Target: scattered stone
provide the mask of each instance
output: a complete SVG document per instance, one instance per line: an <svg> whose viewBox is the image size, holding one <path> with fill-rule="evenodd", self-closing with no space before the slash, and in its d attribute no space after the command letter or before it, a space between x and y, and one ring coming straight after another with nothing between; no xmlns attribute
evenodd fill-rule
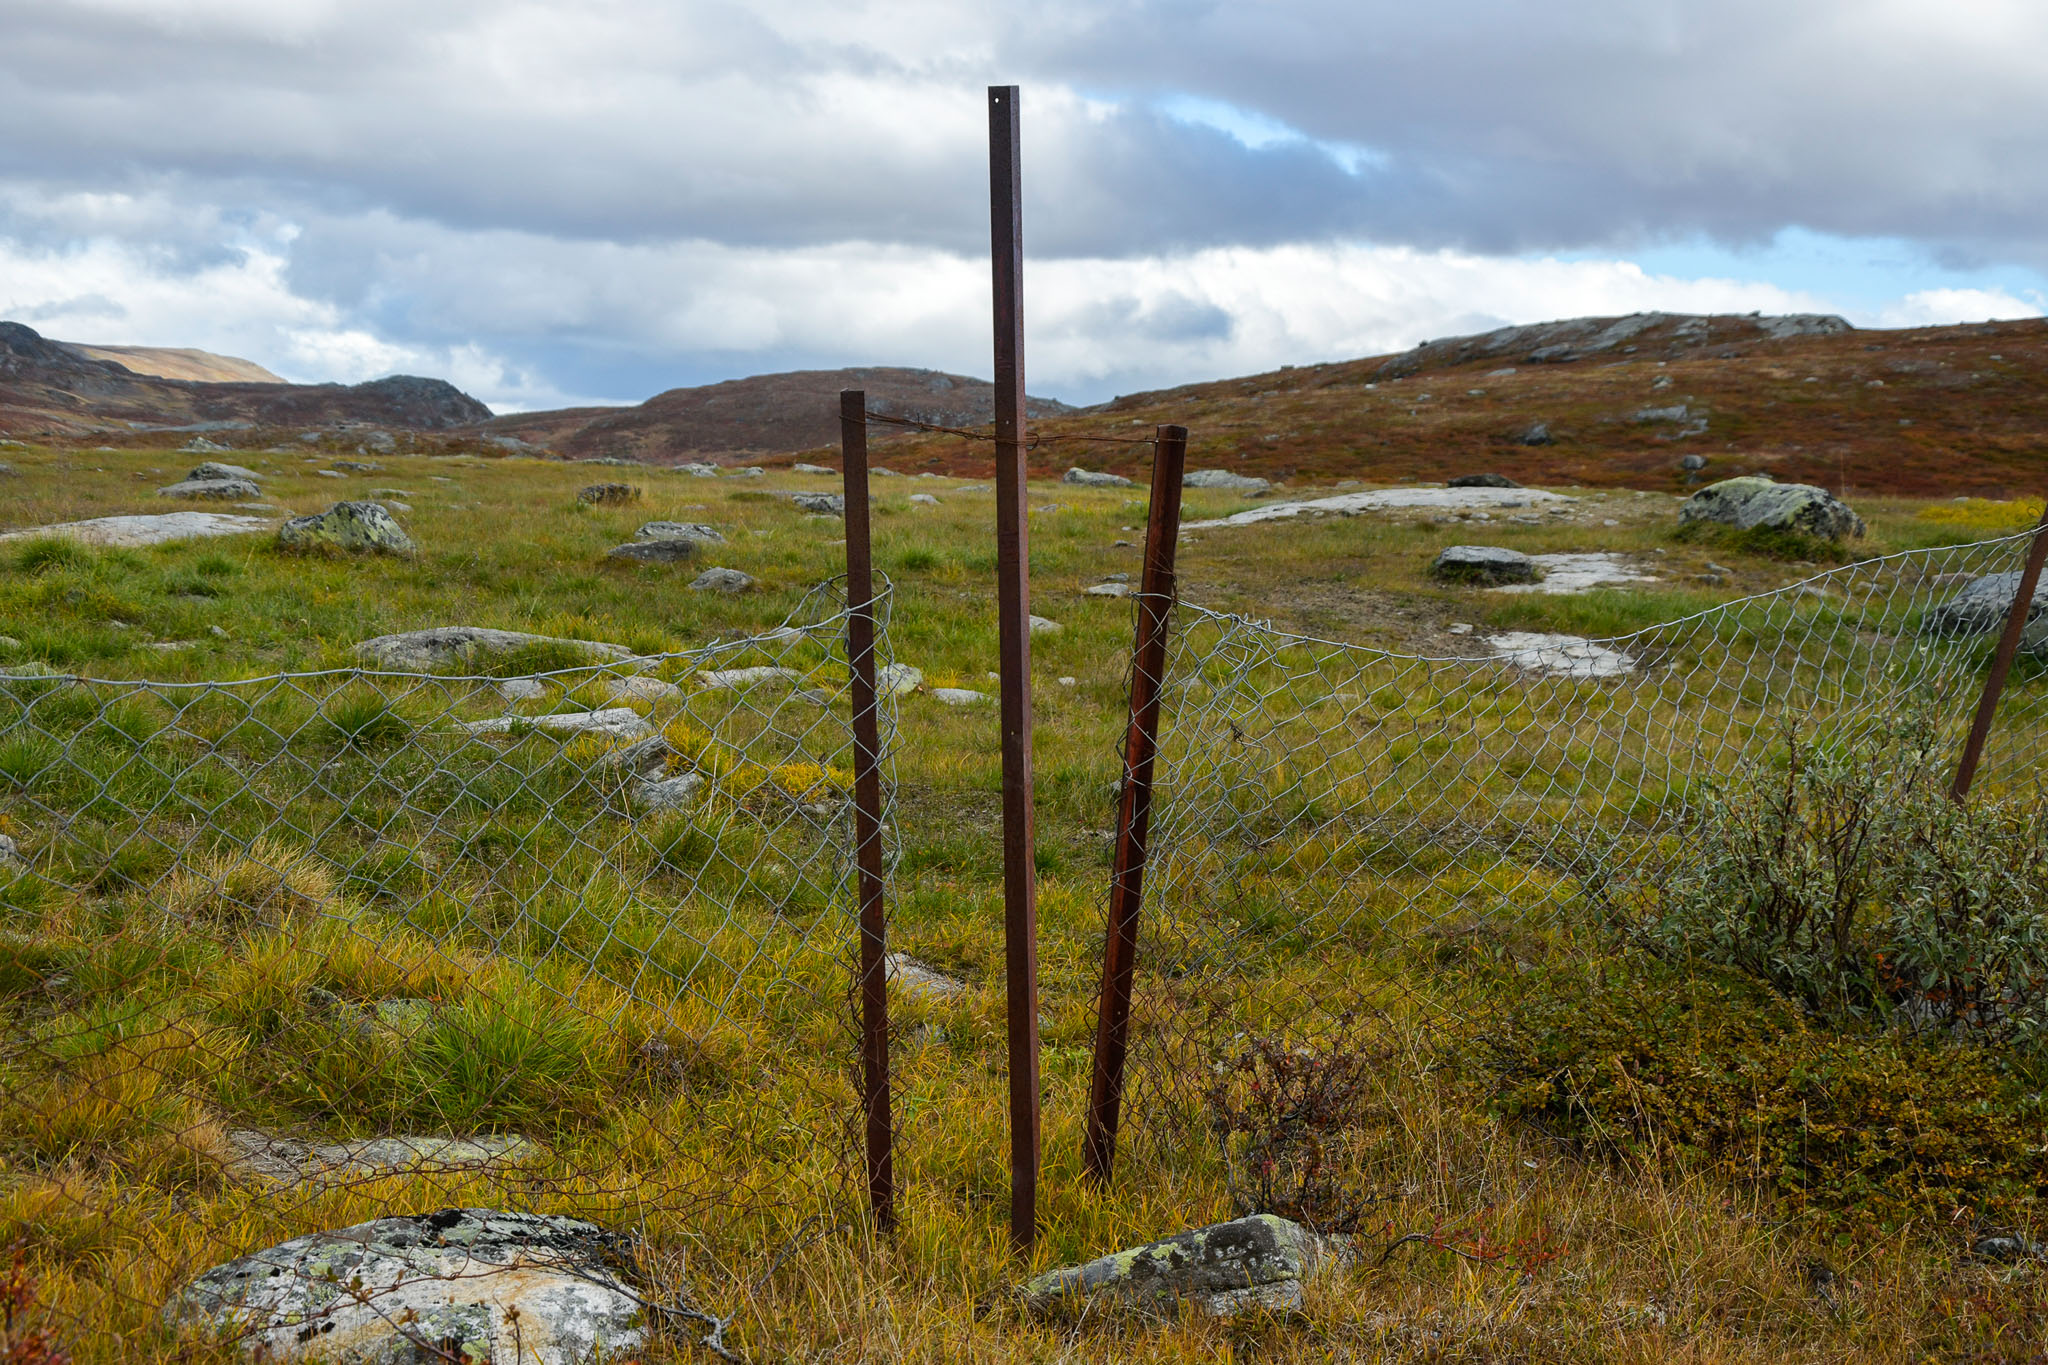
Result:
<svg viewBox="0 0 2048 1365"><path fill-rule="evenodd" d="M701 773L689 772L667 778L643 778L634 783L632 790L634 802L646 809L656 811L684 809L693 804L706 780Z"/></svg>
<svg viewBox="0 0 2048 1365"><path fill-rule="evenodd" d="M843 494L829 493L799 493L793 494L792 501L796 507L808 512L834 516L843 516L846 507Z"/></svg>
<svg viewBox="0 0 2048 1365"><path fill-rule="evenodd" d="M658 702L682 695L682 690L673 684L651 676L610 677L606 682L605 691L610 699L617 702Z"/></svg>
<svg viewBox="0 0 2048 1365"><path fill-rule="evenodd" d="M238 1337L243 1353L269 1360L333 1359L380 1365L439 1358L568 1365L634 1357L646 1341L644 1301L611 1270L614 1238L594 1224L575 1219L474 1209L447 1209L427 1215L385 1218L332 1232L309 1234L210 1269L179 1291L164 1310L168 1323Z"/></svg>
<svg viewBox="0 0 2048 1365"><path fill-rule="evenodd" d="M911 504L918 505L939 506L939 500L933 495L922 493L911 494L909 500Z"/></svg>
<svg viewBox="0 0 2048 1365"><path fill-rule="evenodd" d="M793 686L802 676L796 669L773 666L757 666L718 670L699 670L697 676L705 690L742 690L762 685Z"/></svg>
<svg viewBox="0 0 2048 1365"><path fill-rule="evenodd" d="M870 471L872 475L883 477L900 477L899 472L887 467L873 466Z"/></svg>
<svg viewBox="0 0 2048 1365"><path fill-rule="evenodd" d="M1445 581L1486 586L1535 583L1541 575L1529 555L1506 548L1481 546L1450 546L1441 551L1431 566L1432 576Z"/></svg>
<svg viewBox="0 0 2048 1365"><path fill-rule="evenodd" d="M1066 484L1085 487L1134 487L1133 481L1128 478L1104 472L1095 472L1073 467L1067 470L1061 479Z"/></svg>
<svg viewBox="0 0 2048 1365"><path fill-rule="evenodd" d="M1626 654L1597 645L1581 637L1557 634L1512 632L1484 638L1500 659L1524 670L1572 678L1599 678L1623 675L1633 670L1634 661Z"/></svg>
<svg viewBox="0 0 2048 1365"><path fill-rule="evenodd" d="M1335 1260L1334 1249L1305 1227L1274 1215L1260 1214L1180 1234L1079 1265L1050 1271L1026 1281L1017 1292L1025 1311L1037 1316L1078 1314L1096 1300L1107 1298L1142 1311L1169 1312L1180 1302L1190 1302L1210 1317L1225 1317L1248 1310L1295 1311L1303 1305L1303 1281L1324 1258Z"/></svg>
<svg viewBox="0 0 2048 1365"><path fill-rule="evenodd" d="M1072 687L1077 685L1077 678L1072 676L1061 676L1056 679L1058 685L1065 687Z"/></svg>
<svg viewBox="0 0 2048 1365"><path fill-rule="evenodd" d="M809 475L835 475L839 472L829 468L805 462L797 462L791 466L792 472Z"/></svg>
<svg viewBox="0 0 2048 1365"><path fill-rule="evenodd" d="M1505 593L1538 593L1546 595L1567 595L1580 593L1596 587L1623 583L1655 581L1655 576L1642 572L1616 552L1540 554L1529 557L1541 576L1537 583L1505 586L1496 590Z"/></svg>
<svg viewBox="0 0 2048 1365"><path fill-rule="evenodd" d="M1121 598L1129 596L1131 589L1127 583L1107 582L1091 586L1083 590L1084 595L1113 598Z"/></svg>
<svg viewBox="0 0 2048 1365"><path fill-rule="evenodd" d="M728 568L713 567L707 569L691 582L690 589L694 591L713 591L728 594L743 593L754 585L755 580L744 572Z"/></svg>
<svg viewBox="0 0 2048 1365"><path fill-rule="evenodd" d="M196 453L224 452L230 450L229 446L211 441L203 436L195 436L180 448L181 452Z"/></svg>
<svg viewBox="0 0 2048 1365"><path fill-rule="evenodd" d="M1481 473L1456 477L1447 481L1446 488L1483 488L1518 489L1522 487L1519 483L1503 475L1495 473Z"/></svg>
<svg viewBox="0 0 2048 1365"><path fill-rule="evenodd" d="M1267 491L1270 487L1270 481L1259 477L1242 475L1228 471L1211 469L1192 471L1185 474L1183 480L1183 488L1222 489L1239 490L1249 495Z"/></svg>
<svg viewBox="0 0 2048 1365"><path fill-rule="evenodd" d="M377 504L395 515L400 514L409 514L414 510L412 506L405 502L392 499L384 499Z"/></svg>
<svg viewBox="0 0 2048 1365"><path fill-rule="evenodd" d="M1708 463L1708 458L1697 454L1688 454L1681 459L1680 464L1682 470L1689 473L1695 473L1707 467Z"/></svg>
<svg viewBox="0 0 2048 1365"><path fill-rule="evenodd" d="M1059 633L1064 629L1060 622L1032 614L1028 619L1028 628L1031 635L1046 635Z"/></svg>
<svg viewBox="0 0 2048 1365"><path fill-rule="evenodd" d="M1864 535L1866 526L1860 517L1824 489L1812 485L1776 483L1768 477L1751 475L1727 479L1701 489L1683 501L1678 512L1681 525L1709 521L1728 525L1738 530L1767 529L1793 531L1834 540Z"/></svg>
<svg viewBox="0 0 2048 1365"><path fill-rule="evenodd" d="M17 842L10 836L0 833L0 870L15 871L25 868L28 864L21 854Z"/></svg>
<svg viewBox="0 0 2048 1365"><path fill-rule="evenodd" d="M1637 410L1631 419L1639 423L1674 422L1684 422L1690 414L1690 408L1686 405L1681 404L1667 407L1647 407Z"/></svg>
<svg viewBox="0 0 2048 1365"><path fill-rule="evenodd" d="M158 496L194 500L198 499L232 501L255 499L261 496L261 489L254 482L240 478L209 478L199 479L190 478L158 489Z"/></svg>
<svg viewBox="0 0 2048 1365"><path fill-rule="evenodd" d="M315 471L316 476L325 477L336 479L345 479L349 476L335 469L323 469Z"/></svg>
<svg viewBox="0 0 2048 1365"><path fill-rule="evenodd" d="M185 477L185 481L241 480L253 483L260 481L262 476L255 471L241 466L208 461L196 466Z"/></svg>
<svg viewBox="0 0 2048 1365"><path fill-rule="evenodd" d="M697 557L704 542L686 538L668 538L664 539L640 540L616 546L606 552L606 558L653 564L687 562Z"/></svg>
<svg viewBox="0 0 2048 1365"><path fill-rule="evenodd" d="M577 491L578 502L588 505L624 505L638 502L643 494L641 488L632 484L607 482L587 485Z"/></svg>
<svg viewBox="0 0 2048 1365"><path fill-rule="evenodd" d="M1453 635L1470 635L1475 628L1471 623L1463 622L1452 622L1447 628L1449 633Z"/></svg>
<svg viewBox="0 0 2048 1365"><path fill-rule="evenodd" d="M528 1139L517 1135L494 1135L471 1138L406 1135L323 1144L283 1137L252 1128L226 1131L229 1171L236 1176L289 1185L341 1184L366 1175L411 1174L442 1174L516 1165L537 1155L539 1148ZM432 1003L424 1000L381 1000L375 1003L379 1020L407 1036L417 1033L431 1015Z"/></svg>
<svg viewBox="0 0 2048 1365"><path fill-rule="evenodd" d="M2021 574L2018 570L1979 576L1952 597L1929 611L1921 624L1921 634L1944 638L1956 638L2001 631L2019 589ZM2044 575L2029 606L2022 645L2032 653L2048 645L2048 631L2044 631L2043 613L2048 611L2048 575Z"/></svg>
<svg viewBox="0 0 2048 1365"><path fill-rule="evenodd" d="M676 467L678 471L695 477L708 478L716 478L719 473L719 466L706 462L693 462L683 464Z"/></svg>
<svg viewBox="0 0 2048 1365"><path fill-rule="evenodd" d="M660 541L679 540L692 541L702 544L725 543L726 539L718 529L708 524L665 521L654 521L642 525L635 533L636 541Z"/></svg>
<svg viewBox="0 0 2048 1365"><path fill-rule="evenodd" d="M890 953L885 956L885 978L910 999L937 1003L963 995L970 989L965 982L953 978L902 953Z"/></svg>
<svg viewBox="0 0 2048 1365"><path fill-rule="evenodd" d="M349 474L381 472L382 466L373 462L339 460L332 462L331 469ZM387 433L377 433L384 436L387 444L391 439Z"/></svg>
<svg viewBox="0 0 2048 1365"><path fill-rule="evenodd" d="M591 662L617 662L634 658L633 651L614 644L471 626L443 626L373 637L353 647L354 656L385 670L405 672L430 672L458 666L472 667L484 660L501 657L535 645L557 646L580 653Z"/></svg>
<svg viewBox="0 0 2048 1365"><path fill-rule="evenodd" d="M742 478L754 478L763 477L766 472L764 467L740 467L727 470L727 477Z"/></svg>
<svg viewBox="0 0 2048 1365"><path fill-rule="evenodd" d="M62 536L85 544L112 547L136 547L267 530L276 523L266 518L210 512L187 511L162 514L115 516L0 533L0 542L47 536Z"/></svg>
<svg viewBox="0 0 2048 1365"><path fill-rule="evenodd" d="M356 552L411 554L416 550L414 543L387 510L377 503L344 501L334 504L326 512L292 518L278 528L278 544L296 549L332 549Z"/></svg>
<svg viewBox="0 0 2048 1365"><path fill-rule="evenodd" d="M986 694L974 690L957 688L935 688L928 694L940 703L951 706L964 706L982 703L991 700Z"/></svg>
<svg viewBox="0 0 2048 1365"><path fill-rule="evenodd" d="M1994 1235L1978 1238L1972 1245L1971 1254L1976 1257L2010 1264L2022 1261L2048 1259L2048 1247L2024 1237L2015 1235Z"/></svg>
<svg viewBox="0 0 2048 1365"><path fill-rule="evenodd" d="M501 734L528 728L553 735L598 735L627 740L639 739L653 733L653 728L636 712L624 706L599 710L546 715L528 718L508 716L460 723L460 727L472 735Z"/></svg>
<svg viewBox="0 0 2048 1365"><path fill-rule="evenodd" d="M878 697L896 697L910 694L923 684L924 676L920 670L909 664L899 662L886 665L876 672L876 688Z"/></svg>
<svg viewBox="0 0 2048 1365"><path fill-rule="evenodd" d="M496 684L496 690L503 699L513 703L543 699L547 693L547 686L535 677L505 679Z"/></svg>
<svg viewBox="0 0 2048 1365"><path fill-rule="evenodd" d="M1406 488L1363 491L1304 501L1275 503L1215 520L1183 524L1183 531L1252 524L1307 515L1353 516L1364 512L1433 509L1472 511L1568 505L1577 499L1541 490L1480 488Z"/></svg>
<svg viewBox="0 0 2048 1365"><path fill-rule="evenodd" d="M1555 438L1548 423L1539 421L1524 428L1515 435L1515 440L1521 445L1534 447L1552 444Z"/></svg>

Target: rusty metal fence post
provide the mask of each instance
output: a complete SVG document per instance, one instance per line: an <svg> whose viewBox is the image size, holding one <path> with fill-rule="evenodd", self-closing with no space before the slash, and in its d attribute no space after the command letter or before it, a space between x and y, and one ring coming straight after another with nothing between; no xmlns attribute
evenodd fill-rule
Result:
<svg viewBox="0 0 2048 1365"><path fill-rule="evenodd" d="M1157 429L1145 551L1134 644L1129 713L1103 956L1103 973L1085 1133L1085 1167L1091 1179L1106 1185L1112 1173L1124 1080L1162 694L1175 588L1175 568L1187 435L1185 426L1162 426Z"/></svg>
<svg viewBox="0 0 2048 1365"><path fill-rule="evenodd" d="M2035 528L2013 600L1987 676L1970 731L1951 785L1951 796L1959 802L1966 797L1974 780L1993 720L2025 630L2044 563L2048 556L2048 508L2044 508L2043 516Z"/></svg>
<svg viewBox="0 0 2048 1365"><path fill-rule="evenodd" d="M866 1168L870 1201L878 1226L892 1230L896 1221L893 1167L882 835L881 828L881 754L874 647L875 630L864 390L842 390L840 408L847 559L849 693L853 712L855 858L860 945L859 996Z"/></svg>
<svg viewBox="0 0 2048 1365"><path fill-rule="evenodd" d="M1029 620L1028 541L1023 343L1019 90L1014 86L991 86L988 91L990 147L995 446L1004 831L1005 942L1009 1109L1011 1130L1011 1230L1013 1246L1024 1250L1034 1242L1036 1191L1040 1159L1040 1098Z"/></svg>

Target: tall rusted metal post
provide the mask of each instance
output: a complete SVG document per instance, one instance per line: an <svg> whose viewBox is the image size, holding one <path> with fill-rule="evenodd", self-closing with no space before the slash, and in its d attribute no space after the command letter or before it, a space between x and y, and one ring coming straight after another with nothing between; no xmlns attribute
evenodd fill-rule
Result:
<svg viewBox="0 0 2048 1365"><path fill-rule="evenodd" d="M1161 701L1175 587L1175 565L1187 436L1185 426L1162 426L1157 428L1142 579L1138 606L1124 766L1119 803L1096 1038L1085 1132L1085 1167L1091 1179L1106 1185L1112 1172L1123 1091Z"/></svg>
<svg viewBox="0 0 2048 1365"><path fill-rule="evenodd" d="M878 1225L888 1231L896 1222L893 1164L881 810L881 760L874 642L876 627L872 573L865 391L842 391L840 407L847 558L849 688L854 740L853 804L858 921L860 938L859 997L866 1165L871 1206Z"/></svg>
<svg viewBox="0 0 2048 1365"><path fill-rule="evenodd" d="M1951 785L1951 796L1959 802L1966 797L1973 782L2012 665L2021 642L2048 551L2048 508L2044 508L2042 519L2035 528L2011 608L2008 613L1962 755Z"/></svg>
<svg viewBox="0 0 2048 1365"><path fill-rule="evenodd" d="M1014 86L989 87L998 602L1003 792L1006 989L1011 1150L1011 1231L1013 1245L1022 1250L1034 1242L1037 1180L1040 1162L1040 1103L1028 558L1023 339L1019 90Z"/></svg>

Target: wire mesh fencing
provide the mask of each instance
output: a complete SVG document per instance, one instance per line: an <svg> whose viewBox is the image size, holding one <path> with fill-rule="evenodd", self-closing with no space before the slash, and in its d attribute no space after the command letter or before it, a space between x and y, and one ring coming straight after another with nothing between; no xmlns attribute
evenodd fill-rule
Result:
<svg viewBox="0 0 2048 1365"><path fill-rule="evenodd" d="M2031 538L2024 534L1967 545L1896 554L1818 572L1799 584L1602 639L1477 629L1468 657L1426 657L1296 635L1257 621L1180 605L1168 662L1122 1121L1131 1141L1167 1163L1204 1154L1225 1060L1253 1047L1269 1060L1320 1040L1370 1050L1375 1035L1412 1059L1440 1027L1486 1007L1478 976L1556 949L1597 918L1595 903L1622 881L1651 885L1686 859L1687 820L1713 784L1783 752L1789 735L1835 743L1878 737L1908 714L1932 724L1938 761L1954 764ZM2048 679L2024 653L2005 694L1976 788L2037 792L2048 729Z"/></svg>
<svg viewBox="0 0 2048 1365"><path fill-rule="evenodd" d="M843 590L824 584L778 629L685 652L564 663L559 645L515 652L485 676L349 669L186 684L53 676L0 676L0 941L0 1222L34 1230L42 1297L77 1316L66 1335L145 1333L177 1286L214 1263L310 1230L458 1206L581 1216L711 1252L774 1244L794 1224L856 1197L859 1051L851 1000L859 949L852 907L854 756ZM881 823L894 866L893 776L884 760ZM889 663L885 596L877 604L877 664ZM883 700L881 754L893 746L894 708Z"/></svg>

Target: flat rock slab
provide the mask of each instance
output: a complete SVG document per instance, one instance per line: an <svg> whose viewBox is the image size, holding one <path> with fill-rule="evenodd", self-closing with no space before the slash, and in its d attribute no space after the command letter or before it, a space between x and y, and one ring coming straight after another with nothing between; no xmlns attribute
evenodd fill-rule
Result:
<svg viewBox="0 0 2048 1365"><path fill-rule="evenodd" d="M683 538L665 538L661 539L639 540L619 545L607 551L606 558L640 563L659 564L690 562L697 557L704 542Z"/></svg>
<svg viewBox="0 0 2048 1365"><path fill-rule="evenodd" d="M1431 576L1450 582L1491 586L1514 584L1534 584L1541 573L1530 556L1510 548L1487 546L1450 546L1442 550L1431 565Z"/></svg>
<svg viewBox="0 0 2048 1365"><path fill-rule="evenodd" d="M1657 581L1654 575L1641 572L1640 568L1614 552L1536 554L1528 557L1541 575L1540 581L1499 587L1496 591L1507 593L1574 594L1607 585Z"/></svg>
<svg viewBox="0 0 2048 1365"><path fill-rule="evenodd" d="M276 523L270 518L210 512L186 511L160 514L116 516L45 526L0 534L0 542L46 536L63 536L85 544L112 547L136 547L270 530Z"/></svg>
<svg viewBox="0 0 2048 1365"><path fill-rule="evenodd" d="M186 481L235 480L258 482L262 476L255 471L241 466L210 461L199 464L186 475Z"/></svg>
<svg viewBox="0 0 2048 1365"><path fill-rule="evenodd" d="M887 981L896 986L902 994L911 999L932 1002L948 1000L965 994L969 989L966 983L945 974L902 953L890 953L885 956L885 973Z"/></svg>
<svg viewBox="0 0 2048 1365"><path fill-rule="evenodd" d="M513 1166L537 1156L539 1150L529 1139L511 1134L469 1138L407 1135L331 1143L315 1143L273 1135L259 1130L231 1130L225 1135L231 1152L230 1170L237 1175L286 1184L334 1185L357 1179L394 1174L443 1174Z"/></svg>
<svg viewBox="0 0 2048 1365"><path fill-rule="evenodd" d="M310 1234L220 1265L196 1278L165 1306L165 1319L174 1324L238 1336L245 1354L266 1359L340 1359L367 1365L413 1365L417 1361L462 1360L484 1365L587 1365L632 1356L645 1342L643 1302L607 1265L612 1238L594 1224L574 1219L470 1209L450 1209L421 1216L385 1218L339 1230Z"/></svg>
<svg viewBox="0 0 2048 1365"><path fill-rule="evenodd" d="M1078 467L1068 468L1062 478L1062 482L1072 486L1126 488L1135 486L1131 479L1109 473L1085 470Z"/></svg>
<svg viewBox="0 0 2048 1365"><path fill-rule="evenodd" d="M654 521L643 524L635 533L635 541L670 541L677 540L721 544L725 543L726 538L716 527L701 523L684 523L669 521Z"/></svg>
<svg viewBox="0 0 2048 1365"><path fill-rule="evenodd" d="M1634 670L1634 660L1626 654L1575 636L1525 632L1510 632L1484 638L1500 660L1527 671L1572 678L1601 678L1625 675Z"/></svg>
<svg viewBox="0 0 2048 1365"><path fill-rule="evenodd" d="M975 690L958 688L935 688L928 693L933 699L945 705L954 706L968 706L981 704L992 700L988 695Z"/></svg>
<svg viewBox="0 0 2048 1365"><path fill-rule="evenodd" d="M1270 481L1256 476L1241 475L1229 471L1209 469L1187 472L1183 478L1183 488L1212 489L1224 489L1241 491L1249 495L1265 491L1270 487Z"/></svg>
<svg viewBox="0 0 2048 1365"><path fill-rule="evenodd" d="M410 672L427 672L455 666L472 666L483 660L502 657L533 645L564 646L574 649L593 662L617 662L634 658L633 652L620 645L471 626L443 626L376 637L357 644L352 651L357 657L382 668Z"/></svg>
<svg viewBox="0 0 2048 1365"><path fill-rule="evenodd" d="M1255 1308L1283 1311L1299 1308L1303 1299L1302 1282L1323 1255L1321 1239L1303 1226L1273 1215L1254 1215L1176 1235L1079 1265L1050 1271L1026 1281L1017 1292L1024 1308L1035 1316L1074 1315L1101 1298L1156 1312L1187 1300L1211 1316L1225 1316Z"/></svg>
<svg viewBox="0 0 2048 1365"><path fill-rule="evenodd" d="M1303 501L1273 503L1216 520L1184 523L1183 530L1243 525L1317 515L1355 516L1366 512L1412 510L1498 510L1574 503L1575 498L1536 489L1462 488L1404 488L1365 491Z"/></svg>
<svg viewBox="0 0 2048 1365"><path fill-rule="evenodd" d="M637 740L653 734L655 729L636 712L625 706L600 710L525 717L506 716L461 723L461 728L474 735L508 733L518 729L530 729L553 735L597 735L626 740Z"/></svg>
<svg viewBox="0 0 2048 1365"><path fill-rule="evenodd" d="M190 478L158 489L158 496L175 498L232 501L253 499L261 496L261 489L253 481L237 478Z"/></svg>
<svg viewBox="0 0 2048 1365"><path fill-rule="evenodd" d="M705 690L743 690L764 685L785 687L792 686L802 677L796 669L771 666L758 666L720 670L701 670L696 674Z"/></svg>

